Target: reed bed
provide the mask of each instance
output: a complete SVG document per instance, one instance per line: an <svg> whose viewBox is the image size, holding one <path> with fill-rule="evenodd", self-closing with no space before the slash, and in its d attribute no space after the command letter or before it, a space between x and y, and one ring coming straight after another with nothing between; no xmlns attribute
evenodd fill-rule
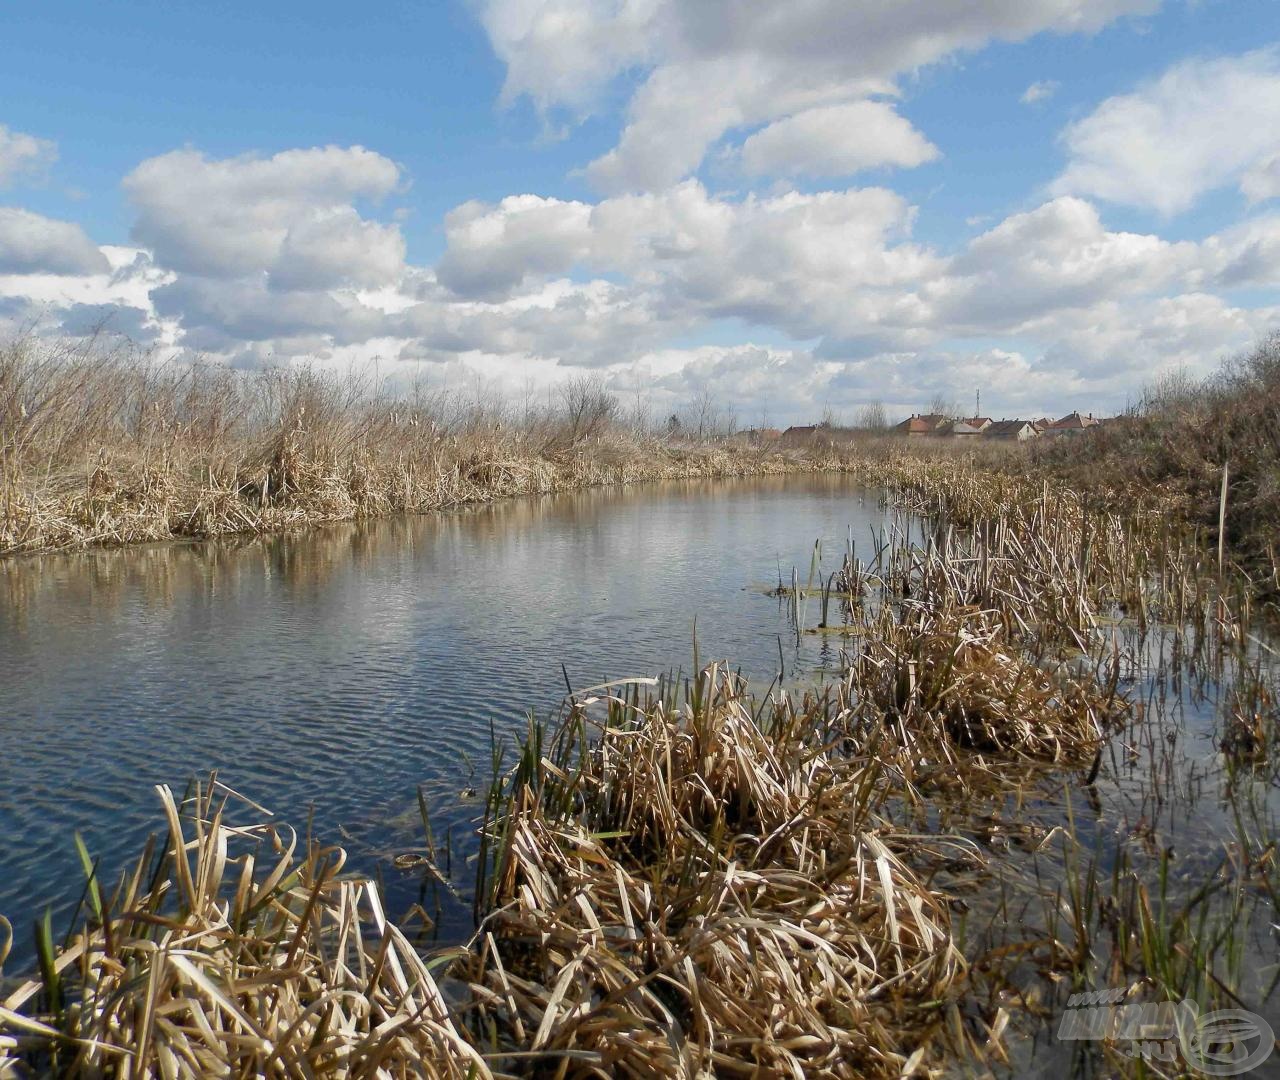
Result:
<svg viewBox="0 0 1280 1080"><path fill-rule="evenodd" d="M903 776L932 802L910 801L906 812L960 832L996 853L985 861L988 924L965 935L974 993L987 999L991 1023L1001 1001L1018 1000L1009 1040L1051 1040L1068 993L1110 989L1124 1004L1194 1002L1200 1010L1244 1009L1277 1024L1273 923L1279 888L1274 807L1277 657L1258 622L1275 609L1266 602L1269 580L1205 544L1205 532L1181 519L1168 492L1144 493L1126 507L1124 493L1100 483L1080 492L1053 480L985 471L965 460L880 458L857 466L864 476L886 486L891 500L930 519L918 543L894 527L874 538L866 566L850 550L826 588L821 622L844 629L851 659L842 692L862 724L853 735L864 742L891 730ZM1171 1076L1198 1063L1186 1045L1109 1038L1077 1047L1060 1066L1074 1075ZM1227 819L1207 834L1182 822L1202 799ZM1216 717L1216 730L1189 728L1182 709L1194 707ZM942 873L930 883L968 895L974 886ZM1051 763L1055 771L1019 775L1018 760ZM1079 769L1080 787L1063 783L1062 767ZM1219 752L1205 761L1204 744Z"/></svg>
<svg viewBox="0 0 1280 1080"><path fill-rule="evenodd" d="M902 1076L923 1073L936 1041L964 1037L954 1006L966 965L954 943L946 901L911 870L903 851L910 841L889 828L873 811L885 780L876 761L844 755L822 713L779 696L754 717L740 681L715 664L702 672L686 701L614 696L597 702L605 716L593 722L581 700L548 745L541 731L532 732L513 774L491 792L485 832L489 847L478 950L468 977L475 989L471 1029L489 1032L498 1046L562 1054L559 1076Z"/></svg>
<svg viewBox="0 0 1280 1080"><path fill-rule="evenodd" d="M1026 655L990 613L974 609L937 612L914 606L879 621L884 632L860 639L846 677L846 689L855 704L854 715L860 724L879 723L889 727L912 761L925 762L940 756L949 764L957 764L956 750L1000 758L1026 758L1061 766L1088 765L1124 707L1114 691L1064 665L1049 668Z"/></svg>
<svg viewBox="0 0 1280 1080"><path fill-rule="evenodd" d="M168 825L168 841L157 861L149 849L109 897L82 847L87 876L85 919L59 949L46 922L40 935L41 973L0 1002L0 1075L163 1077L489 1077L489 1068L451 1020L444 996L424 961L384 913L378 891L369 880L342 875L343 851L303 842L288 829L267 821L240 826L228 823L227 791L212 781L181 809L168 788L158 788Z"/></svg>
<svg viewBox="0 0 1280 1080"><path fill-rule="evenodd" d="M295 368L242 372L196 363L160 363L109 342L0 342L0 555L239 533L259 533L402 512L415 513L515 496L642 481L731 477L838 468L834 455L763 448L721 429L690 436L675 428L654 429L644 417L624 422L617 400L598 382L571 379L550 401L515 404L482 389L467 395Z"/></svg>

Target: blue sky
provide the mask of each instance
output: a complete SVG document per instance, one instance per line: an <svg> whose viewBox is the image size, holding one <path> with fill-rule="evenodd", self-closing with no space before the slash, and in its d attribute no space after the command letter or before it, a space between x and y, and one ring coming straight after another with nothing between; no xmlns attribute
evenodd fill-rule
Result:
<svg viewBox="0 0 1280 1080"><path fill-rule="evenodd" d="M109 324L178 361L195 353L235 365L371 363L454 387L483 381L506 392L588 371L664 410L708 387L748 417L770 408L779 422L882 401L895 412L982 392L999 413L1118 409L1161 370L1205 371L1279 326L1280 8L1273 0L990 0L959 6L934 0L812 0L788 6L725 0L440 0L427 4L7 4L0 13L0 318L46 335L82 331L92 313L122 310Z"/></svg>

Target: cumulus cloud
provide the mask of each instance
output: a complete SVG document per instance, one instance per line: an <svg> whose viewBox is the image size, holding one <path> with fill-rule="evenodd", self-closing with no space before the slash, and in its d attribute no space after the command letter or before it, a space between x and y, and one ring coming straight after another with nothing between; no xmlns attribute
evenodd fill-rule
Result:
<svg viewBox="0 0 1280 1080"><path fill-rule="evenodd" d="M5 125L0 123L0 189L9 186L21 177L38 175L54 161L57 155L56 144L51 141L13 130Z"/></svg>
<svg viewBox="0 0 1280 1080"><path fill-rule="evenodd" d="M925 0L885 4L869 0L816 0L800 5L742 5L733 0L481 0L480 15L497 55L507 64L506 100L527 94L542 110L564 107L576 113L588 112L618 76L635 71L642 76L628 107L626 124L617 146L588 166L588 176L603 190L615 192L668 186L695 170L710 146L729 132L771 123L815 107L850 103L876 93L892 92L898 76L994 40L1018 41L1042 31L1090 32L1123 15L1153 12L1160 0L986 0L982 3L941 5Z"/></svg>
<svg viewBox="0 0 1280 1080"><path fill-rule="evenodd" d="M1273 47L1238 56L1185 61L1130 93L1108 98L1091 114L1068 127L1062 136L1069 164L1053 186L1055 192L1089 195L1128 205L1148 207L1168 216L1187 210L1206 192L1234 185L1252 202L1280 194L1280 49Z"/></svg>
<svg viewBox="0 0 1280 1080"><path fill-rule="evenodd" d="M1268 215L1247 220L1206 239L1202 245L1205 275L1202 284L1223 289L1270 287L1280 285L1280 216Z"/></svg>
<svg viewBox="0 0 1280 1080"><path fill-rule="evenodd" d="M106 273L110 268L107 258L78 225L49 218L23 209L0 207L0 274L37 274L70 275Z"/></svg>
<svg viewBox="0 0 1280 1080"><path fill-rule="evenodd" d="M950 332L1019 332L1050 314L1070 309L1088 309L1104 301L1188 285L1201 266L1201 252L1195 243L1172 244L1154 235L1108 231L1093 204L1077 198L1061 197L1030 211L1010 216L994 228L972 240L965 251L951 263L947 277L932 289L936 313Z"/></svg>
<svg viewBox="0 0 1280 1080"><path fill-rule="evenodd" d="M189 150L146 161L128 178L146 248L95 247L76 226L20 210L0 210L0 320L46 316L68 333L87 333L101 320L139 340L200 350L242 367L306 357L337 365L390 356L432 365L430 378L458 382L470 371L517 390L526 377L549 381L577 369L599 369L617 388L648 389L661 409L708 389L749 417L766 401L778 422L811 418L824 403L848 414L870 400L907 412L939 391L964 401L980 386L985 404L998 411L1040 411L1063 399L1100 411L1114 407L1164 365L1204 366L1264 334L1280 311L1240 306L1218 292L1280 283L1280 216L1259 215L1196 243L1111 228L1093 201L1067 194L1011 215L953 249L938 249L914 237L915 207L885 187L716 195L698 180L588 202L526 194L460 205L445 218L445 252L436 267L407 266L398 230L366 215L363 200L385 197L401 186L397 166L370 151L325 149L216 161ZM827 112L846 116L847 106L823 104L788 113L774 128ZM678 343L711 338L735 343L681 347Z"/></svg>
<svg viewBox="0 0 1280 1080"><path fill-rule="evenodd" d="M397 189L401 177L395 162L361 147L330 147L282 151L269 158L246 156L213 161L194 149L175 151L144 161L125 178L124 189L139 213L132 235L150 249L161 264L179 272L228 279L265 271L276 289L297 290L383 285L397 278L404 264L404 242L397 226L362 218L353 204L358 198L381 199Z"/></svg>
<svg viewBox="0 0 1280 1080"><path fill-rule="evenodd" d="M530 275L564 273L589 253L591 208L588 204L529 195L509 196L495 206L473 201L457 207L445 217L445 231L448 247L436 271L441 282L459 294L469 296L503 296Z"/></svg>
<svg viewBox="0 0 1280 1080"><path fill-rule="evenodd" d="M752 324L781 326L802 339L847 326L864 327L882 316L898 325L912 317L900 291L930 273L937 258L909 240L913 211L904 198L881 187L731 200L711 196L699 181L687 181L664 192L621 196L590 205L522 196L489 207L471 203L449 234L450 246L441 264L441 280L461 295L490 297L571 270L624 276L634 290L643 290L656 317L664 319L736 317Z"/></svg>
<svg viewBox="0 0 1280 1080"><path fill-rule="evenodd" d="M139 344L154 342L161 335L161 328L153 319L149 310L123 303L90 303L76 302L59 313L58 321L61 332L75 336L87 336L99 333L122 335Z"/></svg>
<svg viewBox="0 0 1280 1080"><path fill-rule="evenodd" d="M1252 163L1241 178L1240 187L1242 192L1250 202L1259 202L1280 195L1280 152L1267 157L1263 157Z"/></svg>
<svg viewBox="0 0 1280 1080"><path fill-rule="evenodd" d="M650 297L640 291L599 280L578 284L559 279L529 293L497 303L431 301L415 305L390 322L398 336L411 337L421 349L440 358L472 353L494 356L520 356L578 367L604 367L627 362L675 333L693 328L693 320L665 317L653 309Z"/></svg>
<svg viewBox="0 0 1280 1080"><path fill-rule="evenodd" d="M939 150L888 104L880 101L862 101L814 108L773 123L746 139L741 150L743 167L752 174L830 176L851 174L877 166L913 167L938 158Z"/></svg>
<svg viewBox="0 0 1280 1080"><path fill-rule="evenodd" d="M283 338L308 338L346 344L365 341L385 331L382 313L360 302L355 296L328 291L272 292L261 278L231 280L180 274L176 279L151 291L151 298L158 315L178 321L188 336L185 345L220 352L239 342L252 342Z"/></svg>
<svg viewBox="0 0 1280 1080"><path fill-rule="evenodd" d="M456 218L437 291L411 315L410 327L438 356L480 352L556 358L570 365L667 362L702 366L663 374L664 393L720 371L748 397L763 385L747 369L758 361L764 380L786 354L796 400L880 400L920 405L909 385L969 393L979 385L993 407L1049 406L1056 394L1084 395L1100 410L1115 404L1168 361L1202 367L1263 333L1273 312L1237 308L1206 290L1280 280L1280 225L1265 217L1197 243L1108 228L1094 203L1067 195L1008 217L952 253L939 252L912 239L913 207L882 187L735 199L713 196L695 180L665 191L578 203L522 196L493 204L468 204ZM713 324L747 337L755 326L815 345L800 350L663 350L662 342ZM1015 339L1022 348L965 350L960 343ZM568 275L608 275L578 285Z"/></svg>

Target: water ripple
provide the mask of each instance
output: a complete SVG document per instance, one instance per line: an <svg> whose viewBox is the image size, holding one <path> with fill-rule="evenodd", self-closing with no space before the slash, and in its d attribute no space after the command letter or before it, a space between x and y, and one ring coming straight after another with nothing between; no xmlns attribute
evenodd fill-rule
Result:
<svg viewBox="0 0 1280 1080"><path fill-rule="evenodd" d="M848 526L861 539L880 511L838 476L645 487L522 500L467 512L346 525L303 535L221 543L179 544L15 561L0 566L0 744L6 752L0 802L0 910L21 927L52 901L64 916L82 888L71 836L78 829L109 875L122 868L158 823L154 783L182 789L191 777L217 768L225 781L300 826L314 804L319 833L333 840L343 828L357 865L371 865L395 835L412 844L418 784L442 793L461 791L488 766L491 733L518 735L529 710L551 711L563 696L562 662L576 686L691 666L695 615L701 656L725 656L769 680L785 628L777 604L750 587L796 565L806 572L814 538L824 537L832 564L841 556ZM441 821L465 837L476 807L443 806ZM14 965L31 958L19 931ZM390 886L414 891L418 884L402 875Z"/></svg>

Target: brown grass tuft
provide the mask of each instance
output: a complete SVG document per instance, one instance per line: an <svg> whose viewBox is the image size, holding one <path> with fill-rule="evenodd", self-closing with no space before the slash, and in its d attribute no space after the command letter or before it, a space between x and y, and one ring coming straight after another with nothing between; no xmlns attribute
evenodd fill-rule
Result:
<svg viewBox="0 0 1280 1080"><path fill-rule="evenodd" d="M221 1076L486 1077L490 1070L449 1018L444 997L424 962L396 927L387 922L374 884L342 874L342 850L310 846L300 854L298 836L276 824L230 825L225 801L215 785L197 791L184 823L170 790L158 788L168 822L168 845L157 867L145 855L110 900L90 877L91 917L56 956L49 936L42 942L42 976L19 987L0 1004L0 1066L64 1076L157 1076L169 1078Z"/></svg>

